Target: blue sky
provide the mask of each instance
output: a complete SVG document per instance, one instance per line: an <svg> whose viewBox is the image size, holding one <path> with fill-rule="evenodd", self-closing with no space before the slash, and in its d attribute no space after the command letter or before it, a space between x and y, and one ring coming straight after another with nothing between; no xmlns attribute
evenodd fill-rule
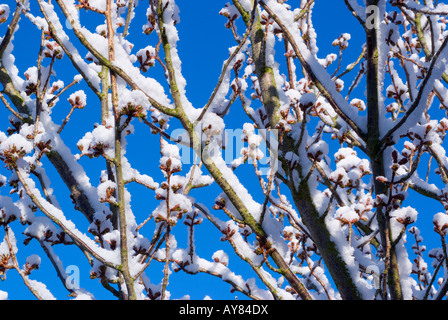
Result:
<svg viewBox="0 0 448 320"><path fill-rule="evenodd" d="M209 0L176 0L180 10L181 22L178 26L180 40L178 47L182 63L182 70L187 81L187 96L196 108L201 107L205 104L214 88L220 73L223 61L228 58L228 48L235 45L231 32L224 27L226 19L218 14L227 1ZM342 68L355 61L361 51L361 46L364 42L364 31L348 11L342 1L325 0L316 2L313 18L318 37L319 57L323 58L330 53L337 53L331 42L347 31L352 35L349 48L344 53ZM207 275L188 276L181 272L171 275L169 289L172 298L177 299L187 294L194 299L201 299L208 295L214 299L231 299L237 295L240 300L245 297L236 293L229 293L230 286L215 277ZM128 138L127 155L135 168L154 177L156 181L161 181L162 176L158 167L158 150L157 138L149 133L148 129L141 125L136 125L136 135ZM83 110L76 110L62 135L68 144L76 154L76 143L88 130L92 130L94 122L100 122L99 107L95 97L89 94L87 107ZM14 52L21 75L29 67L35 64L38 50L39 34L28 20L23 18L14 44L15 48ZM39 254L42 258L41 268L33 273L31 278L44 282L56 297L63 299L68 292L62 287L45 255L36 242L32 241L27 247L20 246L19 261L23 264L27 256L33 253ZM205 221L196 230L197 249L200 256L208 260L217 249L232 250L228 244L219 241L220 235L209 222ZM133 210L139 221L143 221L157 205L153 192L138 186L131 186ZM140 1L137 11L137 16L130 30L130 41L135 44L135 51L150 44L154 46L153 38L141 34L141 22L145 20L146 1ZM9 271L5 282L0 283L0 290L8 291L10 299L27 299L32 297L15 271ZM52 187L59 201L69 213L69 218L80 225L79 229L86 230L87 226L81 214L73 210L66 188L60 181L54 180ZM82 254L75 248L67 248L59 246L54 247L66 266L74 264L79 267L82 274L88 274L90 268ZM99 170L103 169L104 161L100 159L85 159L80 161L91 176L92 185L98 185ZM97 281L84 276L80 283L81 287L93 292L98 299L112 298ZM191 194L211 208L220 191L215 185ZM57 76L63 79L67 85L76 72L65 57L60 66L56 67ZM232 270L246 278L256 277L247 265L237 262L238 258L230 256L230 265ZM243 123L250 120L239 109L229 116L231 128L240 128ZM54 122L62 121L68 111L69 105L60 103L53 113ZM161 266L153 268L147 273L153 283L160 283L162 276ZM186 227L180 223L175 230L180 246L186 242ZM258 182L248 167L248 173L245 177L245 183L259 190ZM4 107L0 107L0 123L2 130L7 126L6 118L8 113ZM16 221L13 226L20 243L24 237L19 233L24 230ZM432 211L426 218L424 210L419 217L427 219L427 231L431 230ZM428 208L429 202L417 201L416 207ZM148 236L152 234L152 225L142 229ZM89 24L89 16L83 15L80 21ZM4 24L0 26L0 34L4 34L7 26ZM13 8L15 0L2 0L8 4ZM47 166L48 174L54 177L54 170ZM61 102L69 96L61 96ZM241 107L236 103L233 107L237 109ZM356 93L361 95L364 91L360 90ZM160 69L154 71L161 75Z"/></svg>

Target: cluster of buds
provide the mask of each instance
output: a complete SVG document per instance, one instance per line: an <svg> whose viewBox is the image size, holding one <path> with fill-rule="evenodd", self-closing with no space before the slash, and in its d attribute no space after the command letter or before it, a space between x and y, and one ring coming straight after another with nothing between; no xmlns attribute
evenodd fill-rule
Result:
<svg viewBox="0 0 448 320"><path fill-rule="evenodd" d="M153 123L158 124L160 129L167 129L169 125L168 122L170 117L165 114L154 108L150 108L151 114L150 118ZM152 130L153 135L154 134L158 134L160 132L157 130Z"/></svg>
<svg viewBox="0 0 448 320"><path fill-rule="evenodd" d="M28 228L22 233L27 236L24 240L24 245L28 245L32 239L37 239L38 241L42 241L50 243L52 245L62 244L69 245L73 244L73 242L70 238L64 231L60 230L55 230L49 226L47 226L38 222L32 222ZM36 229L39 229L38 233L36 233ZM33 226L35 223L37 227Z"/></svg>
<svg viewBox="0 0 448 320"><path fill-rule="evenodd" d="M207 112L204 116L201 122L197 127L201 130L205 137L203 141L210 142L212 138L217 138L218 141L221 137L220 136L223 132L225 125L223 119L215 113L213 112Z"/></svg>
<svg viewBox="0 0 448 320"><path fill-rule="evenodd" d="M219 198L215 200L215 203L213 207L214 210L222 210L224 209L226 205L226 201L223 197L219 197Z"/></svg>
<svg viewBox="0 0 448 320"><path fill-rule="evenodd" d="M340 79L336 79L334 83L335 83L336 91L338 92L342 92L344 88L344 81Z"/></svg>
<svg viewBox="0 0 448 320"><path fill-rule="evenodd" d="M272 26L271 29L274 35L277 35L281 40L281 38L283 35L283 31L280 26L276 23L269 13L265 11L262 11L261 14L261 19L260 23L264 26L265 26L265 32L267 35L269 27Z"/></svg>
<svg viewBox="0 0 448 320"><path fill-rule="evenodd" d="M143 73L147 72L149 68L154 66L155 65L155 61L157 57L157 53L155 49L151 46L149 46L145 48L138 51L136 55L137 59L140 64L140 69Z"/></svg>
<svg viewBox="0 0 448 320"><path fill-rule="evenodd" d="M253 84L251 88L252 89L255 91L251 93L251 99L254 100L259 99L257 100L263 101L263 100L259 83L258 77L254 75L253 74L250 78Z"/></svg>
<svg viewBox="0 0 448 320"><path fill-rule="evenodd" d="M72 239L63 231L60 231L55 234L56 238L52 240L52 245L61 244L68 245L72 245L73 243Z"/></svg>
<svg viewBox="0 0 448 320"><path fill-rule="evenodd" d="M255 128L251 123L246 123L243 127L243 132L242 141L247 143L249 146L241 148L241 154L245 157L252 159L253 161L257 161L263 158L264 156L263 152L258 148L263 140L263 138L255 133Z"/></svg>
<svg viewBox="0 0 448 320"><path fill-rule="evenodd" d="M216 263L220 263L225 266L227 266L229 263L229 257L227 253L226 253L222 250L218 250L213 254L212 258Z"/></svg>
<svg viewBox="0 0 448 320"><path fill-rule="evenodd" d="M226 215L230 218L235 221L238 221L238 220L236 212L230 202L228 207L226 204L226 198L219 196L215 201L215 203L213 207L214 210L223 210ZM247 227L241 223L243 221L239 221L239 228L242 230L246 237L250 235L249 231L244 229Z"/></svg>
<svg viewBox="0 0 448 320"><path fill-rule="evenodd" d="M265 240L258 236L256 236L257 241L255 242L256 248L254 251L254 253L258 255L262 255L265 257L267 257L271 252L275 250L272 245L272 242L268 240L268 241Z"/></svg>
<svg viewBox="0 0 448 320"><path fill-rule="evenodd" d="M90 158L96 158L100 156L109 154L113 157L112 153L112 149L114 145L113 138L114 140L114 132L110 126L97 125L93 131L88 133L78 142L77 147L81 152L81 156L87 155Z"/></svg>
<svg viewBox="0 0 448 320"><path fill-rule="evenodd" d="M326 55L325 59L319 59L318 61L322 67L327 68L335 61L336 61L338 56L335 54L333 53ZM288 57L290 54L291 53L288 53Z"/></svg>
<svg viewBox="0 0 448 320"><path fill-rule="evenodd" d="M51 88L49 91L50 94L55 94L56 92L64 87L64 82L61 80L59 80L52 83ZM53 106L53 101L50 105L49 103L49 107Z"/></svg>
<svg viewBox="0 0 448 320"><path fill-rule="evenodd" d="M350 105L357 108L360 111L365 111L366 107L366 106L363 100L357 99L353 99L352 101L351 99Z"/></svg>
<svg viewBox="0 0 448 320"><path fill-rule="evenodd" d="M331 135L332 140L338 140L340 144L347 142L351 143L351 139L349 135L349 127L346 125L344 125L340 128L333 128L331 129L332 133L332 137ZM324 104L320 104L316 109L319 111L320 115L325 115L325 111ZM326 118L330 118L327 115ZM319 101L318 104L320 103Z"/></svg>
<svg viewBox="0 0 448 320"><path fill-rule="evenodd" d="M419 282L421 282L426 285L428 283L427 276L428 271L427 268L428 267L422 256L418 255L417 257L413 259L412 272L412 274L416 274L419 280Z"/></svg>
<svg viewBox="0 0 448 320"><path fill-rule="evenodd" d="M385 207L387 212L396 211L399 209L402 203L405 199L406 197L406 193L398 192L396 188L396 186L394 186L392 195L388 196L384 194L380 194L376 195L375 203L375 207L379 207L380 206ZM385 177L379 176L377 180L384 183L389 184L389 182Z"/></svg>
<svg viewBox="0 0 448 320"><path fill-rule="evenodd" d="M398 103L394 102L392 102L386 106L386 111L391 114L393 118L395 118L395 114L400 110L400 107Z"/></svg>
<svg viewBox="0 0 448 320"><path fill-rule="evenodd" d="M435 128L435 132L437 132L442 139L444 138L448 129L448 119L444 118L440 120L436 129Z"/></svg>
<svg viewBox="0 0 448 320"><path fill-rule="evenodd" d="M150 288L146 287L148 288L146 288L147 294L150 300L156 300L161 296L161 292L157 290L154 290L154 291Z"/></svg>
<svg viewBox="0 0 448 320"><path fill-rule="evenodd" d="M246 91L248 87L247 83L245 78L237 77L231 82L231 88L236 95ZM243 59L238 59L240 60L237 60L234 66L234 70L237 70L234 72L238 73L238 69L242 66Z"/></svg>
<svg viewBox="0 0 448 320"><path fill-rule="evenodd" d="M299 100L299 106L302 111L305 112L310 109L316 104L317 100L316 96L314 93L310 92L305 92L307 93L302 94Z"/></svg>
<svg viewBox="0 0 448 320"><path fill-rule="evenodd" d="M386 90L386 95L388 98L392 98L397 101L405 101L408 97L408 90L406 86L400 81L397 80L399 79L395 79L394 85L389 85Z"/></svg>
<svg viewBox="0 0 448 320"><path fill-rule="evenodd" d="M26 155L26 151L23 148L12 145L7 150L3 150L0 154L0 158L5 164L8 168L15 168L18 159L22 158Z"/></svg>
<svg viewBox="0 0 448 320"><path fill-rule="evenodd" d="M111 231L112 225L111 221L110 221L112 217L110 214L106 215L103 211L102 216L102 217L95 216L93 220L88 229L88 230L91 234L95 236L95 240L101 244L103 248L104 246L104 238L103 240L104 235L105 235Z"/></svg>
<svg viewBox="0 0 448 320"><path fill-rule="evenodd" d="M6 129L8 135L11 135L15 133L19 133L23 124L23 122L15 117L9 117L9 121L12 127L8 127L7 130Z"/></svg>
<svg viewBox="0 0 448 320"><path fill-rule="evenodd" d="M192 227L195 225L200 225L203 221L202 217L199 215L197 210L195 210L193 211L186 214L186 215L183 223L188 226L191 227Z"/></svg>
<svg viewBox="0 0 448 320"><path fill-rule="evenodd" d="M167 174L171 174L176 173L181 171L181 168L180 161L175 161L179 159L168 158L166 159L162 159L164 160L160 165L160 169Z"/></svg>
<svg viewBox="0 0 448 320"><path fill-rule="evenodd" d="M360 220L366 221L367 217L363 215L364 211L360 212L355 210L351 207L347 206L343 206L338 209L335 213L335 218L341 222L341 225L347 225L351 226L356 223Z"/></svg>
<svg viewBox="0 0 448 320"><path fill-rule="evenodd" d="M36 255L30 255L26 260L26 262L24 266L23 267L23 271L26 276L30 275L33 270L35 270L39 269L39 268L41 261L40 257Z"/></svg>
<svg viewBox="0 0 448 320"><path fill-rule="evenodd" d="M441 202L444 207L445 210L448 211L448 188L446 187L440 190L440 192L439 197Z"/></svg>
<svg viewBox="0 0 448 320"><path fill-rule="evenodd" d="M336 39L332 42L332 44L333 46L338 47L342 50L345 50L348 46L348 42L351 38L351 35L347 33L345 33L341 35Z"/></svg>
<svg viewBox="0 0 448 320"><path fill-rule="evenodd" d="M6 225L16 220L17 218L18 217L16 212L12 212L5 207L1 207L1 204L0 207L0 225Z"/></svg>
<svg viewBox="0 0 448 320"><path fill-rule="evenodd" d="M176 259L174 259L175 265L173 265L173 271L177 273L177 272L185 270L186 267L190 265L190 261L188 260L183 261Z"/></svg>
<svg viewBox="0 0 448 320"><path fill-rule="evenodd" d="M252 229L247 225L243 224L238 224L240 234L242 235L246 242L248 241L248 237L253 233Z"/></svg>
<svg viewBox="0 0 448 320"><path fill-rule="evenodd" d="M419 281L426 285L427 285L429 276L428 273L427 264L423 258L423 254L426 250L426 246L422 245L423 239L420 235L420 230L415 226L411 228L410 227L409 232L415 237L415 242L412 247L412 248L417 256L413 261L414 261L412 268L412 273L417 275Z"/></svg>
<svg viewBox="0 0 448 320"><path fill-rule="evenodd" d="M148 241L142 237L140 235L139 241L136 241L134 245L133 246L134 254L133 254L134 256L141 255L142 257L146 257L148 255L149 245Z"/></svg>
<svg viewBox="0 0 448 320"><path fill-rule="evenodd" d="M315 253L317 252L317 247L315 243L304 233L290 226L286 226L283 231L283 235L284 239L288 242L288 246L291 256L296 255L301 261L301 265L305 261Z"/></svg>
<svg viewBox="0 0 448 320"><path fill-rule="evenodd" d="M365 159L358 158L356 151L350 148L343 148L338 151L335 155L336 169L330 174L329 178L331 182L340 187L344 188L348 188L350 190L358 188L361 185L363 177L371 174L369 162Z"/></svg>
<svg viewBox="0 0 448 320"><path fill-rule="evenodd" d="M87 11L93 11L102 14L104 14L104 10L101 9L95 6L95 4L93 5L88 1L90 0L76 0L80 3L74 6L80 9L84 9Z"/></svg>
<svg viewBox="0 0 448 320"><path fill-rule="evenodd" d="M400 208L393 211L392 211L391 215L396 219L396 221L405 226L407 226L413 223L417 220L417 216L418 214L416 210L410 207L406 207L404 208Z"/></svg>
<svg viewBox="0 0 448 320"><path fill-rule="evenodd" d="M322 158L326 156L328 152L328 144L323 140L318 140L310 145L308 148L307 153L308 158L312 160L314 162L320 162Z"/></svg>
<svg viewBox="0 0 448 320"><path fill-rule="evenodd" d="M404 4L406 2L403 0L390 0L390 4L393 6L399 6Z"/></svg>
<svg viewBox="0 0 448 320"><path fill-rule="evenodd" d="M0 7L0 24L1 24L7 21L9 14L10 10L7 4L1 4Z"/></svg>
<svg viewBox="0 0 448 320"><path fill-rule="evenodd" d="M111 250L115 250L119 245L120 238L119 236L119 232L116 230L109 232L104 234L102 237L102 244L106 249Z"/></svg>
<svg viewBox="0 0 448 320"><path fill-rule="evenodd" d="M192 203L182 191L186 182L184 178L173 174L182 171L182 164L180 160L179 151L178 147L163 141L161 148L162 153L162 157L160 161L160 168L166 179L156 190L156 199L164 201L154 210L153 215L156 223L164 222L172 226L176 225L177 221L182 218L184 214L189 213L192 209Z"/></svg>
<svg viewBox="0 0 448 320"><path fill-rule="evenodd" d="M31 142L26 139L26 138L19 134L13 134L5 140L0 142L0 160L2 160L9 169L15 168L18 160L24 157L33 150L33 146Z"/></svg>
<svg viewBox="0 0 448 320"><path fill-rule="evenodd" d="M125 115L129 118L133 118L134 117L139 119L143 119L145 116L144 109L142 105L137 105L131 102L128 102L127 104L120 109L120 115Z"/></svg>
<svg viewBox="0 0 448 320"><path fill-rule="evenodd" d="M231 28L231 27L235 20L239 18L240 16L239 12L238 11L235 6L231 5L228 2L222 10L218 13L228 19L228 21L225 26L227 27L225 28Z"/></svg>
<svg viewBox="0 0 448 320"><path fill-rule="evenodd" d="M92 145L87 149L87 153L83 153L85 152L83 145L78 145L78 149L84 154L88 156L90 158L96 158L104 154L105 152L105 150L109 149L109 145L106 145L102 143L99 143Z"/></svg>
<svg viewBox="0 0 448 320"><path fill-rule="evenodd" d="M403 166L407 164L409 161L410 160L406 157L399 157L397 150L393 150L391 154L392 158L392 164L390 168L395 173L399 173L399 170L402 169L406 170L405 166L404 168Z"/></svg>
<svg viewBox="0 0 448 320"><path fill-rule="evenodd" d="M90 278L93 279L101 279L102 284L106 282L110 283L118 283L119 279L117 275L117 271L102 264L99 265L97 264L91 269L90 274Z"/></svg>
<svg viewBox="0 0 448 320"><path fill-rule="evenodd" d="M44 48L43 55L48 58L58 59L59 60L63 58L64 53L62 49L57 42L53 41L46 40L44 43Z"/></svg>
<svg viewBox="0 0 448 320"><path fill-rule="evenodd" d="M414 235L415 240L415 244L412 247L413 251L414 249L414 254L423 256L422 255L424 254L422 253L426 251L426 246L424 245L422 245L423 241L423 237L420 236L420 230L416 227L414 226L410 228L409 231L412 235Z"/></svg>
<svg viewBox="0 0 448 320"><path fill-rule="evenodd" d="M10 254L1 254L0 257L0 278L1 280L5 280L6 278L6 271L13 268L10 264L9 262L11 257Z"/></svg>
<svg viewBox="0 0 448 320"><path fill-rule="evenodd" d="M68 99L68 101L73 108L80 109L84 109L84 108L86 105L86 95L83 90L79 90L70 95L70 96Z"/></svg>
<svg viewBox="0 0 448 320"><path fill-rule="evenodd" d="M167 211L166 206L158 207L153 214L155 222L158 223L164 222L171 226L172 227L176 225L178 220L182 218L184 214L188 212L188 210L182 207L182 205L178 203L177 203L172 206L170 205L169 211L168 209ZM166 200L165 196L162 196L158 193L155 197L160 200ZM168 210L169 214L166 214Z"/></svg>
<svg viewBox="0 0 448 320"><path fill-rule="evenodd" d="M401 152L402 157L399 157L397 150L393 150L391 153L392 159L392 163L390 167L394 174L396 174L401 175L400 170L407 171L407 168L403 166L406 165L409 161L409 156L413 155L414 150L415 152L415 148L412 144L406 143L405 144L405 148L406 149ZM405 150L411 151L411 153L410 153Z"/></svg>
<svg viewBox="0 0 448 320"><path fill-rule="evenodd" d="M236 226L231 222L229 222L225 228L221 229L223 236L221 236L220 240L224 242L225 241L229 241L237 231L236 228Z"/></svg>
<svg viewBox="0 0 448 320"><path fill-rule="evenodd" d="M431 264L432 267L435 268L441 263L445 260L445 256L444 252L442 248L432 248L428 253L429 258L432 258L433 260Z"/></svg>
<svg viewBox="0 0 448 320"><path fill-rule="evenodd" d="M51 151L52 149L51 142L52 144L51 140L49 140L45 141L41 140L36 143L36 147L39 151L39 153L36 160L40 160L41 159L43 155L48 155Z"/></svg>
<svg viewBox="0 0 448 320"><path fill-rule="evenodd" d="M116 0L115 2L118 8L122 8L126 6L127 5L129 1L123 0ZM136 6L135 2L134 5L135 6Z"/></svg>
<svg viewBox="0 0 448 320"><path fill-rule="evenodd" d="M286 108L286 106L283 106L279 111L281 117L275 127L275 129L277 129L284 132L290 132L292 129L292 125L293 125L298 122L296 118L289 108Z"/></svg>
<svg viewBox="0 0 448 320"><path fill-rule="evenodd" d="M265 26L271 25L274 24L274 20L270 18L272 17L266 12L264 10L261 14L261 19L260 23Z"/></svg>
<svg viewBox="0 0 448 320"><path fill-rule="evenodd" d="M399 34L395 28L391 26L393 26L394 25L389 25L390 27L389 32L386 38L385 39L385 43L388 45L393 47L396 46L397 40L399 38ZM399 22L400 21L395 21L394 24Z"/></svg>
<svg viewBox="0 0 448 320"><path fill-rule="evenodd" d="M448 215L445 213L440 212L440 213L435 214L433 218L434 231L443 237L445 237L447 235L448 231Z"/></svg>
<svg viewBox="0 0 448 320"><path fill-rule="evenodd" d="M26 237L24 241L24 245L28 245L33 238L37 239L41 241L49 242L49 243L53 242L53 236L54 232L50 229L45 227L46 226L42 226L43 228L44 229L39 232L39 234L35 234L35 233L31 231L27 231L30 229L28 228L24 231L24 235L28 236Z"/></svg>
<svg viewBox="0 0 448 320"><path fill-rule="evenodd" d="M157 24L156 15L153 11L154 10L148 10L149 14L147 14L147 22L143 27L143 32L147 35L151 34L154 31Z"/></svg>
<svg viewBox="0 0 448 320"><path fill-rule="evenodd" d="M24 73L26 80L26 82L25 91L28 96L31 96L32 94L37 92L37 73L37 68L35 67L30 67L32 68L28 68L26 72Z"/></svg>
<svg viewBox="0 0 448 320"><path fill-rule="evenodd" d="M403 157L408 158L406 159L411 159L414 155L417 148L416 147L413 143L409 141L405 141L404 144L404 148L401 153Z"/></svg>
<svg viewBox="0 0 448 320"><path fill-rule="evenodd" d="M296 110L299 108L300 100L302 95L298 90L290 88L285 93L286 95L289 99L290 103L290 107Z"/></svg>

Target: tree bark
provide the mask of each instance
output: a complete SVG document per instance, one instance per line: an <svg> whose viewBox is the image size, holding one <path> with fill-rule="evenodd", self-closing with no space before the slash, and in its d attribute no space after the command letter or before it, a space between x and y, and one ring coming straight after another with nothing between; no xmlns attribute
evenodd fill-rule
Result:
<svg viewBox="0 0 448 320"><path fill-rule="evenodd" d="M313 202L307 183L302 183L297 190L293 182L290 178L288 186L291 192L296 206L305 224L318 248L325 263L342 297L347 300L355 300L362 299L354 283L346 264L343 260L338 251L325 224L324 218L320 217L318 212ZM253 58L255 65L255 71L260 82L264 105L270 121L271 128L275 128L280 118L277 114L276 110L280 108L280 102L274 77L274 73L272 69L266 67L266 63L265 56L262 49L265 45L262 41L264 41L264 32L260 24L256 24L253 29L251 39ZM298 150L293 150L295 144L294 139L286 135L280 153L285 154L290 151L296 152ZM248 24L248 14L241 6L237 0L233 1L242 15L247 26ZM294 169L301 175L300 166L298 166Z"/></svg>
<svg viewBox="0 0 448 320"><path fill-rule="evenodd" d="M379 66L378 29L378 24L371 28L366 28L366 66L367 64L366 77L367 107L367 125L368 131L366 143L371 163L373 174L375 193L377 195L386 194L387 190L386 185L376 179L380 176L385 176L384 157L384 148L380 141L380 115L379 111L380 107L380 90L379 75L381 66ZM390 223L390 218L382 205L376 208L376 213L383 252L386 262L387 282L392 300L399 300L403 298L402 296L399 272L396 254L395 250L391 250ZM368 0L365 7L378 6L379 0Z"/></svg>

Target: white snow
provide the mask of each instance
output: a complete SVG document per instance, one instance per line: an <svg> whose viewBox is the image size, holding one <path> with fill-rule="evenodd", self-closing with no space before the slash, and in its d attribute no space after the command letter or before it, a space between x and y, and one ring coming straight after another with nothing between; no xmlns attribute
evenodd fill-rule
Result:
<svg viewBox="0 0 448 320"><path fill-rule="evenodd" d="M0 300L7 300L8 298L8 292L7 292L0 290Z"/></svg>

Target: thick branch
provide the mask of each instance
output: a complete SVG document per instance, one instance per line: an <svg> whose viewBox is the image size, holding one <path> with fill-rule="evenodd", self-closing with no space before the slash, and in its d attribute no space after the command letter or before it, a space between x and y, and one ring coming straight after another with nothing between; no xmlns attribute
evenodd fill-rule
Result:
<svg viewBox="0 0 448 320"><path fill-rule="evenodd" d="M126 209L125 190L125 185L122 164L122 132L120 128L120 116L118 113L118 94L117 79L114 71L111 70L110 76L111 80L112 104L115 120L115 164L118 204L118 211L120 238L120 249L121 265L119 269L123 276L127 290L127 295L129 300L136 300L136 295L134 287L134 280L131 276L130 271L128 255L128 233ZM108 41L109 61L115 61L114 39L115 35L111 17L112 11L111 4L111 0L107 0L106 5L106 17Z"/></svg>

